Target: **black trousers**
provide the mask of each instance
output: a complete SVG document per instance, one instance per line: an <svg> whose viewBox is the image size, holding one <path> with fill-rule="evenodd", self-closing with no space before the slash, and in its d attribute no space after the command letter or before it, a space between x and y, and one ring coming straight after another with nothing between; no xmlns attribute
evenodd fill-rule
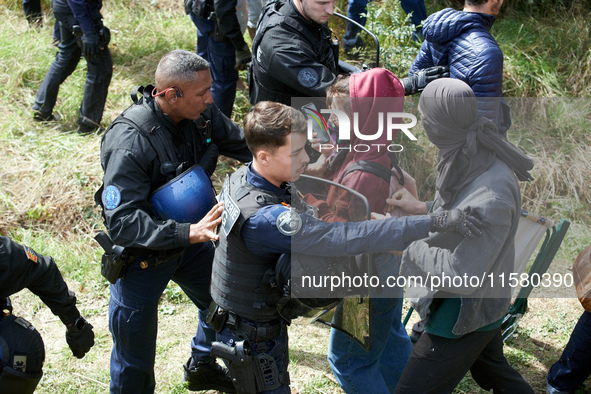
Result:
<svg viewBox="0 0 591 394"><path fill-rule="evenodd" d="M499 329L489 331L469 333L457 339L449 339L424 332L414 346L408 362L394 393L409 393L432 394L451 393L469 370L472 374L473 379L485 390L493 389L493 393L509 393L513 394L534 393L533 389L519 373L511 367L503 354L503 343Z"/></svg>
<svg viewBox="0 0 591 394"><path fill-rule="evenodd" d="M581 316L575 327L563 352L559 360L553 364L548 373L547 380L548 385L560 392L574 392L591 374L591 313L586 311Z"/></svg>
<svg viewBox="0 0 591 394"><path fill-rule="evenodd" d="M60 23L61 41L58 46L58 52L37 93L33 110L42 112L44 114L52 114L56 103L60 86L75 70L81 58L82 49L78 45L72 30L72 26L78 23L71 11L61 13L54 5L54 16ZM98 128L102 118L113 70L113 63L109 49L106 46L94 60L86 59L87 65L87 71L82 102L80 107L78 124L90 130Z"/></svg>

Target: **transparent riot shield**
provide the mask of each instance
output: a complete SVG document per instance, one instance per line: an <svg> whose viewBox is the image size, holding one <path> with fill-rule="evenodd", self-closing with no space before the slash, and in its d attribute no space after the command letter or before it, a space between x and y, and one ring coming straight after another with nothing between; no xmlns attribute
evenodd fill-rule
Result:
<svg viewBox="0 0 591 394"><path fill-rule="evenodd" d="M353 256L342 256L338 255L317 257L306 255L305 251L292 250L291 283L291 296L307 306L306 310L301 321L310 323L316 321L339 330L352 338L368 351L372 347L372 324L370 290L357 280L365 275L371 275L374 270L369 254ZM296 186L301 197L309 204L320 206L320 209L310 208L308 212L317 215L321 221L323 215L334 215L328 207L334 194L338 192L341 202L344 198L348 203L346 215L347 220L357 222L371 219L368 201L362 194L342 185L320 178L302 175Z"/></svg>

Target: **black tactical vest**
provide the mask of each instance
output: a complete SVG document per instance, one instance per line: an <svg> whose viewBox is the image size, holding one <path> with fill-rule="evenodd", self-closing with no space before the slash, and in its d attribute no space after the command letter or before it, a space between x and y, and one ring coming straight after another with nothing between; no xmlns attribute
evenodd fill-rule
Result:
<svg viewBox="0 0 591 394"><path fill-rule="evenodd" d="M288 29L299 32L302 38L310 42L318 58L318 62L329 68L336 75L338 71L331 39L330 40L331 30L325 26L320 27L322 32L319 37L310 31L302 22L295 18L281 13L280 9L290 0L275 0L266 4L263 10L260 21L257 27L257 33L252 44L252 64L249 74L250 101L253 105L260 101L276 101L290 106L292 97L296 95L301 97L302 93L286 86L281 80L281 76L262 75L261 67L258 63L257 53L262 39L272 40L274 36L264 37L267 31L278 26L282 29ZM292 60L297 63L297 56ZM278 41L277 45L282 45Z"/></svg>
<svg viewBox="0 0 591 394"><path fill-rule="evenodd" d="M247 167L243 167L226 179L222 192L222 198L224 202L224 222L235 220L227 235L222 222L219 242L215 254L212 273L211 294L213 299L222 309L235 313L239 316L253 320L263 322L274 320L279 318L276 306L282 294L278 287L272 288L262 285L265 274L274 269L280 254L275 255L265 258L254 254L248 250L241 238L241 229L246 220L256 213L262 207L283 202L289 203L289 195L281 196L255 187L248 183L246 179Z"/></svg>

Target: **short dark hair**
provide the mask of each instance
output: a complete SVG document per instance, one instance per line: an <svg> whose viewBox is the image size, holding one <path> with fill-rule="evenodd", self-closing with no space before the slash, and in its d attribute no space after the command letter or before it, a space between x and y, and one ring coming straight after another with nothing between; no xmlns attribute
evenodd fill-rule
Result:
<svg viewBox="0 0 591 394"><path fill-rule="evenodd" d="M268 101L263 101L256 104L247 115L244 122L244 130L246 142L249 149L254 155L263 148L272 151L286 144L286 137L292 132L305 134L307 130L307 123L303 114L294 108L280 103Z"/></svg>
<svg viewBox="0 0 591 394"><path fill-rule="evenodd" d="M162 83L167 86L173 84L181 84L185 82L190 82L194 81L196 72L205 70L209 70L209 63L204 59L195 53L184 50L173 50L162 57L157 67L155 75L156 84Z"/></svg>

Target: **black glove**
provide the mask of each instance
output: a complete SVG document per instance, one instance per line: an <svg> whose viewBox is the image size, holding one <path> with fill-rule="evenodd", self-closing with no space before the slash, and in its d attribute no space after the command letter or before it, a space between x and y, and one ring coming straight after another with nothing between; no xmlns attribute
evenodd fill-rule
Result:
<svg viewBox="0 0 591 394"><path fill-rule="evenodd" d="M409 95L421 92L424 90L428 83L439 78L449 77L449 66L435 66L429 68L423 69L416 72L413 76L405 78L401 80L405 90L405 95Z"/></svg>
<svg viewBox="0 0 591 394"><path fill-rule="evenodd" d="M213 174L216 168L218 159L218 146L212 143L207 148L200 159L198 164L209 174Z"/></svg>
<svg viewBox="0 0 591 394"><path fill-rule="evenodd" d="M93 326L82 317L79 317L71 327L67 327L66 340L74 356L78 358L83 358L84 356L94 344L94 337Z"/></svg>
<svg viewBox="0 0 591 394"><path fill-rule="evenodd" d="M247 66L247 64L251 62L252 61L252 57L251 52L248 46L248 44L245 44L243 48L239 51L236 52L236 56L235 69L238 70L246 70Z"/></svg>
<svg viewBox="0 0 591 394"><path fill-rule="evenodd" d="M88 60L93 61L100 51L101 50L99 40L99 34L94 31L89 32L85 32L82 37L83 46L82 50L84 57Z"/></svg>
<svg viewBox="0 0 591 394"><path fill-rule="evenodd" d="M431 232L449 232L456 231L465 237L472 238L475 236L482 236L483 232L479 229L485 225L485 222L471 215L468 207L465 211L458 209L454 209L436 214L430 214L431 218L430 229Z"/></svg>

